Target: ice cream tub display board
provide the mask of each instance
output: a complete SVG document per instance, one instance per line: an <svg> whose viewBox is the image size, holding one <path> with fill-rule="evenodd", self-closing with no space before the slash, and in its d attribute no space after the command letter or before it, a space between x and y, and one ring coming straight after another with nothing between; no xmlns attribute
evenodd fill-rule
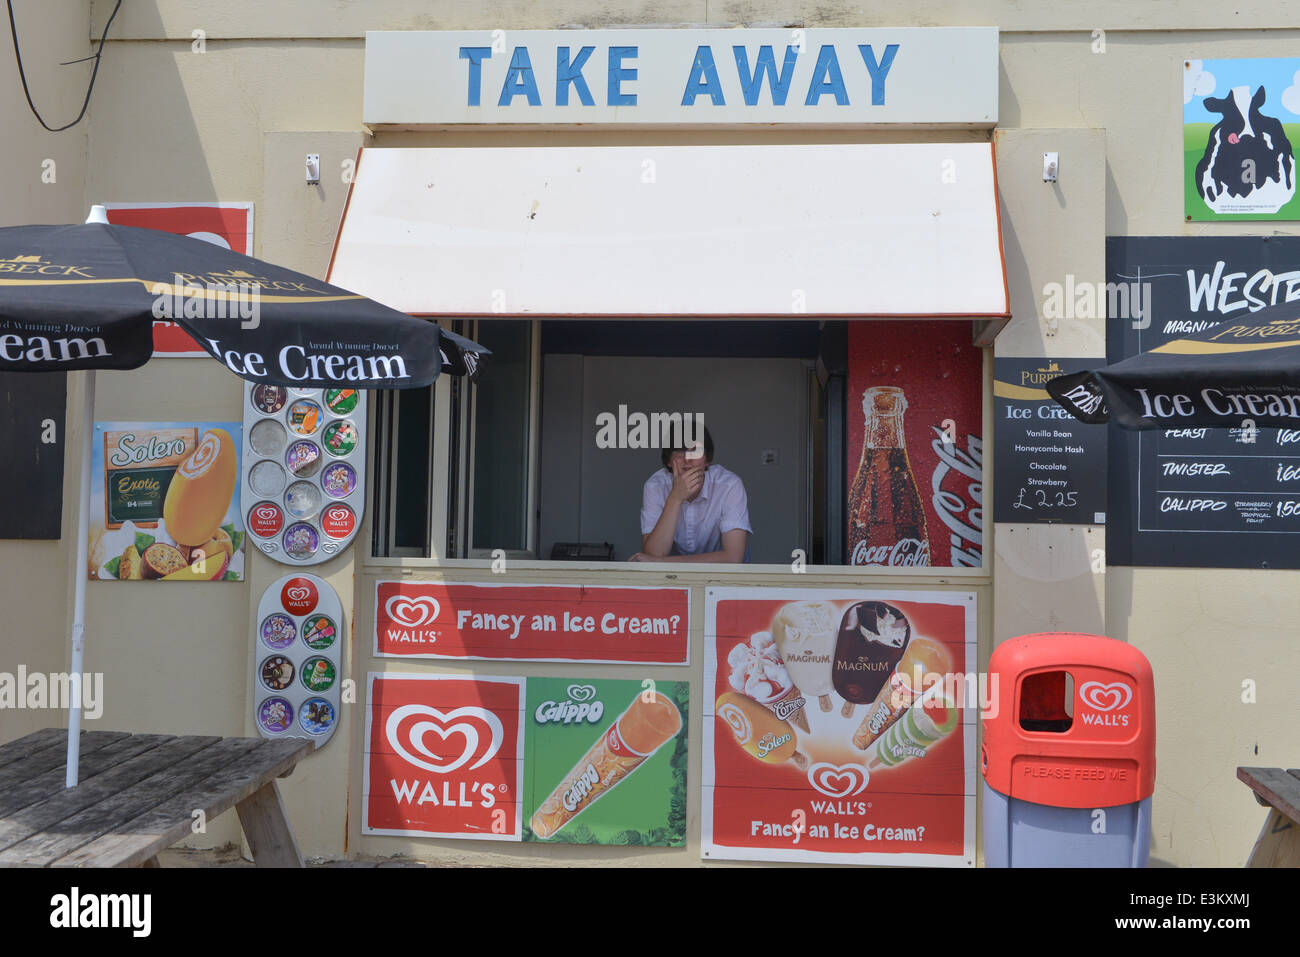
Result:
<svg viewBox="0 0 1300 957"><path fill-rule="evenodd" d="M322 578L304 574L291 574L274 583L262 596L257 609L254 666L254 720L261 735L267 738L304 738L313 741L318 749L335 734L339 718L344 616L343 607L335 591Z"/></svg>
<svg viewBox="0 0 1300 957"><path fill-rule="evenodd" d="M240 424L228 422L137 422L97 421L92 446L88 577L93 580L190 582L243 581L245 529L240 508Z"/></svg>
<svg viewBox="0 0 1300 957"><path fill-rule="evenodd" d="M972 592L721 588L706 593L702 854L704 858L870 864L973 866L975 846L975 739L981 704L993 699L976 674L976 596Z"/></svg>
<svg viewBox="0 0 1300 957"><path fill-rule="evenodd" d="M362 389L301 389L245 382L242 507L252 542L269 557L284 564L303 566L317 564L337 555L353 541L364 511L366 395Z"/></svg>

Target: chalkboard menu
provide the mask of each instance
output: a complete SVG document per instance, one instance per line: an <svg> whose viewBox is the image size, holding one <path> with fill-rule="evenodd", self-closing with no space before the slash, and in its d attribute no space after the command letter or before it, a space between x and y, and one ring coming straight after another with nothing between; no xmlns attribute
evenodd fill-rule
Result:
<svg viewBox="0 0 1300 957"><path fill-rule="evenodd" d="M1080 423L1043 390L1047 379L1099 366L1099 359L1034 359L1000 358L995 360L994 406L995 438L995 521L1005 523L1045 523L1098 524L1105 523L1106 465L1106 427Z"/></svg>
<svg viewBox="0 0 1300 957"><path fill-rule="evenodd" d="M1300 568L1300 508L1300 431L1253 427L1248 422L1241 428L1199 428L1129 432L1110 425L1108 563L1117 565ZM1106 241L1109 291L1108 354L1112 363L1227 320L1238 321L1263 307L1293 300L1300 315L1300 237L1196 237L1140 238L1112 237Z"/></svg>
<svg viewBox="0 0 1300 957"><path fill-rule="evenodd" d="M0 505L0 539L55 540L60 539L62 518L66 373L0 373L0 486L8 492Z"/></svg>

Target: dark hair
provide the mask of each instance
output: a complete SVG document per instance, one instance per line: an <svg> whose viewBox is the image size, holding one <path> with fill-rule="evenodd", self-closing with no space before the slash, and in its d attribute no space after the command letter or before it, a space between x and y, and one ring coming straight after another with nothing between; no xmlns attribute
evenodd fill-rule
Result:
<svg viewBox="0 0 1300 957"><path fill-rule="evenodd" d="M712 463L714 456L714 447L712 438L708 428L704 426L703 433L704 457L708 463ZM661 455L661 461L664 468L671 471L670 461L674 451L690 451L685 445L662 448Z"/></svg>

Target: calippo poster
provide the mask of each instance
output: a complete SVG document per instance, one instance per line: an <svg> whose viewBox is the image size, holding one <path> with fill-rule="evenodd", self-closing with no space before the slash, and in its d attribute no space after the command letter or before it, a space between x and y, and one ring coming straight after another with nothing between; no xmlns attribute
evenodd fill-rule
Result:
<svg viewBox="0 0 1300 957"><path fill-rule="evenodd" d="M203 240L244 255L252 255L253 229L253 204L246 202L229 203L186 203L106 204L106 215L111 224L154 229ZM195 357L208 355L177 323L169 321L154 321L154 357Z"/></svg>
<svg viewBox="0 0 1300 957"><path fill-rule="evenodd" d="M520 728L524 678L442 676L371 673L369 679L365 748L363 833L374 834L518 841L521 835L520 802L524 743Z"/></svg>
<svg viewBox="0 0 1300 957"><path fill-rule="evenodd" d="M684 588L474 584L403 580L377 582L375 655L383 656L510 660L579 661L669 664L688 664L689 592Z"/></svg>
<svg viewBox="0 0 1300 957"><path fill-rule="evenodd" d="M709 589L706 599L702 854L707 858L875 864L970 866L974 863L975 733L979 690L975 681L976 602L973 592L878 592L811 589L787 591L752 589Z"/></svg>
<svg viewBox="0 0 1300 957"><path fill-rule="evenodd" d="M530 677L527 681L525 765L526 788L524 840L566 843L677 847L685 846L689 689L686 681L562 679Z"/></svg>
<svg viewBox="0 0 1300 957"><path fill-rule="evenodd" d="M1300 201L1296 197L1296 164L1294 146L1300 130L1300 59L1239 59L1187 60L1182 63L1184 105L1183 124L1184 196L1186 219L1196 221L1266 220L1300 221Z"/></svg>
<svg viewBox="0 0 1300 957"><path fill-rule="evenodd" d="M983 353L972 344L969 322L871 321L850 323L848 345L847 471L846 546L850 565L980 567L982 562L982 411Z"/></svg>
<svg viewBox="0 0 1300 957"><path fill-rule="evenodd" d="M96 422L92 447L88 577L93 580L230 581L243 581L245 532L239 506L242 422Z"/></svg>

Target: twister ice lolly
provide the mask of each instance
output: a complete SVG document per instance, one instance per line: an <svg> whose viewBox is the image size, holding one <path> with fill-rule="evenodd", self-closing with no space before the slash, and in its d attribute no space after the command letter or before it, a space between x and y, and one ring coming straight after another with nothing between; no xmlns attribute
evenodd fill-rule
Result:
<svg viewBox="0 0 1300 957"><path fill-rule="evenodd" d="M639 694L613 724L588 750L537 809L530 820L531 829L539 839L549 838L614 787L666 742L676 736L681 728L681 716L676 705L661 693L648 691Z"/></svg>
<svg viewBox="0 0 1300 957"><path fill-rule="evenodd" d="M936 694L906 710L901 719L887 729L878 740L875 753L868 758L868 771L895 767L913 758L924 757L928 749L955 729L959 720L959 713L955 704Z"/></svg>
<svg viewBox="0 0 1300 957"><path fill-rule="evenodd" d="M790 725L747 696L734 692L724 692L715 702L715 713L731 730L738 744L753 757L770 764L780 764L790 760L801 770L807 769L808 759L798 748L797 736Z"/></svg>
<svg viewBox="0 0 1300 957"><path fill-rule="evenodd" d="M882 602L865 601L854 604L847 610L840 625L832 671L834 689L846 700L841 713L846 717L851 716L855 705L873 701L894 670L910 639L910 624L900 610Z"/></svg>
<svg viewBox="0 0 1300 957"><path fill-rule="evenodd" d="M817 698L822 712L832 711L832 666L840 617L834 606L826 602L807 601L790 603L782 607L772 623L772 633L784 664L799 691L805 696Z"/></svg>
<svg viewBox="0 0 1300 957"><path fill-rule="evenodd" d="M943 646L929 639L920 638L911 642L892 675L882 687L852 739L855 747L865 750L893 724L934 681L927 676L933 674L942 675L951 669L951 658Z"/></svg>

